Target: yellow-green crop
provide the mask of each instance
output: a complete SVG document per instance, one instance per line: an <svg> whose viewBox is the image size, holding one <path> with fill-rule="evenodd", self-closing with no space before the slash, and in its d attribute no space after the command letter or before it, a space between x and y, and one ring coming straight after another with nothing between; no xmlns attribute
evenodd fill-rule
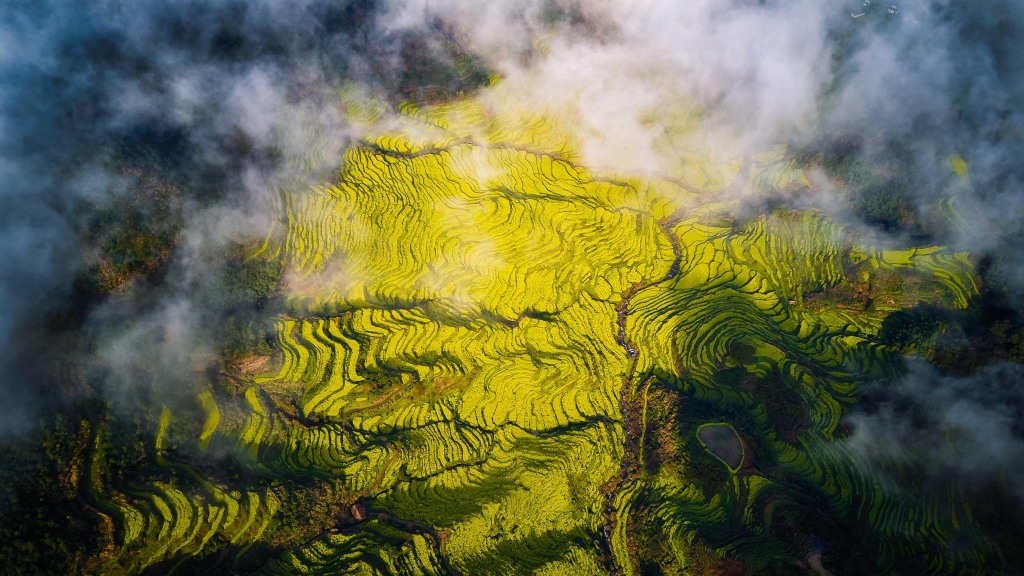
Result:
<svg viewBox="0 0 1024 576"><path fill-rule="evenodd" d="M583 165L573 130L553 116L523 112L509 96L392 111L349 90L342 95L353 119L386 126L346 152L336 181L281 192L280 231L255 256L283 263L285 312L276 319L275 357L228 392L200 394L204 424L194 440L199 449L230 453L252 471L256 488L242 492L174 473L165 481L115 491L120 552L103 566L106 573L133 573L226 549L242 555L260 543L269 559L262 569L273 574L638 574L645 565L658 564L666 574L707 573L728 556L752 571L789 565L806 553L805 519L823 509L844 521L870 524L884 554L916 554L938 574L985 573L1000 561L965 509L889 494L836 436L859 382L891 372L895 354L876 338L885 315L910 304L898 298L879 306L823 306L814 298L885 274L915 274L930 279L934 304L964 307L977 290L967 258L935 247L895 251L855 245L843 227L815 213L777 212L739 223L724 192L740 171L737 164L715 165L701 156L682 158L678 173L666 178L594 173ZM808 186L800 170L773 153L743 168L752 187ZM703 449L696 432L709 423L726 423L743 442L743 465L732 468ZM305 489L325 511L314 526L294 527ZM157 441L162 450L175 417L164 412Z"/></svg>

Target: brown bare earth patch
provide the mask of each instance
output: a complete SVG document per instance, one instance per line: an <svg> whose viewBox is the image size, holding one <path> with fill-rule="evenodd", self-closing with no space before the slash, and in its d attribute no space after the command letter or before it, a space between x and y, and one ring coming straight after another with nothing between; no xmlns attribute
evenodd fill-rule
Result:
<svg viewBox="0 0 1024 576"><path fill-rule="evenodd" d="M270 360L270 356L251 355L242 358L232 363L231 367L243 375L253 374L263 370L268 364Z"/></svg>

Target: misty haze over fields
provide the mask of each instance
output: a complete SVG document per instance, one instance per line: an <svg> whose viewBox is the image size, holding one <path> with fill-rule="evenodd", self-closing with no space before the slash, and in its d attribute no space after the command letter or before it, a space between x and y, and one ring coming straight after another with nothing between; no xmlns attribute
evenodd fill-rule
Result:
<svg viewBox="0 0 1024 576"><path fill-rule="evenodd" d="M614 464L604 479L566 485L597 500L578 533L532 532L588 550L602 570L643 573L681 549L684 536L643 532L671 508L683 492L651 480L621 518L639 518L627 529L613 516L631 487L672 467L699 469L696 412L712 423L734 417L742 453L723 486L770 479L799 504L785 522L823 525L797 535L723 524L687 541L691 570L814 570L810 542L826 539L825 565L843 575L842 547L871 526L864 550L897 550L897 528L877 528L853 511L845 519L820 484L841 483L824 462L840 453L851 477L893 502L934 493L975 515L978 528L926 552L987 556L1005 574L1024 571L1024 556L1011 545L1020 535L1024 337L1024 105L1024 5L1018 2L876 1L467 0L124 2L7 2L0 9L0 440L10 463L0 479L0 514L16 518L0 563L21 557L17 570L77 574L104 567L132 574L182 563L184 573L228 569L211 551L286 572L281 556L304 524L303 543L375 523L432 542L433 565L454 573L472 566L467 524L478 523L511 571L559 570L507 544L528 538L495 519L516 500L479 478L445 496L477 507L449 520L401 515L418 479L410 453L473 453L500 446L501 433L459 415L497 343L524 343L540 389L546 369L596 365L605 324L623 364L610 412L564 417L535 435L554 438L597 423L613 428L596 452ZM667 328L638 352L629 335L651 321L629 306L677 306L649 312L666 326L706 304L674 284L701 256L700 241L737 261L757 222L780 239L743 265L782 286L746 295L762 316L736 325L723 345L709 336L686 344ZM192 486L201 494L261 493L267 532L214 537L211 544L138 548L161 530L123 513L144 485ZM345 450L391 449L401 473L382 467L356 489L351 463L282 475L256 440L245 450L215 435L247 429L262 409L289 442L320 425L345 438ZM461 390L443 440L412 438L311 408L344 371L370 408L393 412ZM335 338L330 357L293 370L295 405L283 400L289 366L319 354L311 336L287 322L351 322L365 309L422 313L426 337L389 316ZM598 218L636 212L636 251L617 236L571 253L592 258L576 272L567 255L541 273L516 265L550 266L539 243L580 242L604 233ZM599 182L624 188L621 203L556 219L532 204ZM497 301L519 315L507 319L476 292L478 277L441 274L452 261L508 289ZM605 249L653 278L590 281ZM807 453L814 480L773 472L783 440ZM499 333L582 313L608 312L576 332ZM544 193L490 184L498 165L548 185ZM478 187L496 199L424 201L445 178L451 190ZM408 238L450 238L378 265L372 259ZM792 427L764 424L767 441L736 413L784 412ZM492 340L457 351L450 330L495 330ZM783 543L759 565L742 546L766 534ZM423 281L406 294L386 283L421 271L460 282ZM686 183L693 157L729 176ZM808 382L841 382L832 372L850 375L848 387L825 400ZM385 178L353 160L356 148L392 167ZM497 372L485 394L514 397L510 376ZM563 366L540 351L553 342L580 355ZM738 408L701 397L702 389L733 389ZM802 317L819 313L837 361ZM431 231L443 223L491 236L470 240ZM507 448L510 461L544 460L523 442ZM939 573L933 565L879 564L896 573ZM536 157L562 162L574 181L562 183ZM773 378L792 379L786 396L761 397ZM441 150L457 159L437 169L415 164ZM616 537L630 550L670 540L623 564ZM490 451L447 466L482 470ZM789 283L830 275L836 278L787 294ZM316 518L300 502L329 500L338 501ZM458 366L438 380L420 362ZM591 196L565 197L572 210L591 210ZM707 366L680 368L691 345ZM656 279L658 249L677 258ZM685 200L646 197L671 184ZM216 532L210 507L194 533ZM966 285L963 305L939 286ZM784 185L765 185L772 170L791 175ZM958 523L958 513L935 512L937 525ZM468 176L459 172L464 152L479 168ZM813 264L789 267L786 249ZM384 136L422 147L389 149ZM437 340L438 348L384 354ZM47 490L61 495L45 506L34 498ZM443 253L464 240L477 251ZM792 406L817 402L827 416ZM849 326L835 328L834 310L847 315ZM694 481L708 500L718 487ZM378 462L357 450L352 461Z"/></svg>

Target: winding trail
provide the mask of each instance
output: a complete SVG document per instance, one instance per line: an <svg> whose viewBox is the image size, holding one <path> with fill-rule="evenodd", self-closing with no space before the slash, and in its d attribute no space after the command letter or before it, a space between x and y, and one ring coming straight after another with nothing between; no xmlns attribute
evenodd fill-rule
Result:
<svg viewBox="0 0 1024 576"><path fill-rule="evenodd" d="M628 546L626 557L616 557L615 533L626 535L625 526L619 526L620 519L628 521L629 510L635 500L635 494L626 495L628 502L617 503L618 499L623 496L625 487L643 476L643 442L646 435L645 407L646 393L641 397L634 393L642 386L634 386L639 355L637 345L628 338L627 325L630 300L643 290L672 279L679 274L682 258L682 250L679 239L670 229L681 219L682 213L676 213L659 221L658 225L672 246L674 257L670 270L664 277L654 281L635 283L623 295L617 307L617 341L630 360L628 371L624 374L620 397L620 404L624 437L624 451L619 477L611 480L602 487L606 498L605 513L606 523L603 530L604 544L601 550L611 556L603 558L606 569L613 574L633 574L637 570L628 554ZM645 383L649 385L655 376L651 376Z"/></svg>

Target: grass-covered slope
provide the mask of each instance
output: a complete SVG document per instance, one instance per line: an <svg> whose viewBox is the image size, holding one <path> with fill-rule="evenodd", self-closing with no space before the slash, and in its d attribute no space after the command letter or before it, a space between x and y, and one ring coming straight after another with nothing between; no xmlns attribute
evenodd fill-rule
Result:
<svg viewBox="0 0 1024 576"><path fill-rule="evenodd" d="M144 483L117 480L104 466L103 439L97 434L87 490L110 533L110 545L93 564L106 574L233 565L269 574L671 574L801 572L821 545L837 573L894 569L911 557L934 574L992 573L1002 561L954 493L940 501L894 494L843 442L839 418L852 406L859 383L893 375L899 358L877 335L887 315L925 299L938 306L965 307L977 291L967 257L932 247L894 251L858 245L842 227L812 213L779 211L739 222L723 192L738 173L764 189L805 183L796 165L774 161L715 167L702 158L683 158L678 174L662 178L593 173L582 165L570 127L539 112L525 112L500 96L421 109L405 105L393 119L384 106L345 92L350 119L377 125L377 133L346 152L336 181L282 192L279 232L249 257L281 264L283 311L275 320L273 355L237 361L217 387L198 396L192 412L177 407L154 414L156 458ZM699 436L710 424L736 432L729 464ZM837 551L846 546L863 564L845 570ZM228 471L189 464L211 459L232 464ZM872 553L861 559L855 544Z"/></svg>

